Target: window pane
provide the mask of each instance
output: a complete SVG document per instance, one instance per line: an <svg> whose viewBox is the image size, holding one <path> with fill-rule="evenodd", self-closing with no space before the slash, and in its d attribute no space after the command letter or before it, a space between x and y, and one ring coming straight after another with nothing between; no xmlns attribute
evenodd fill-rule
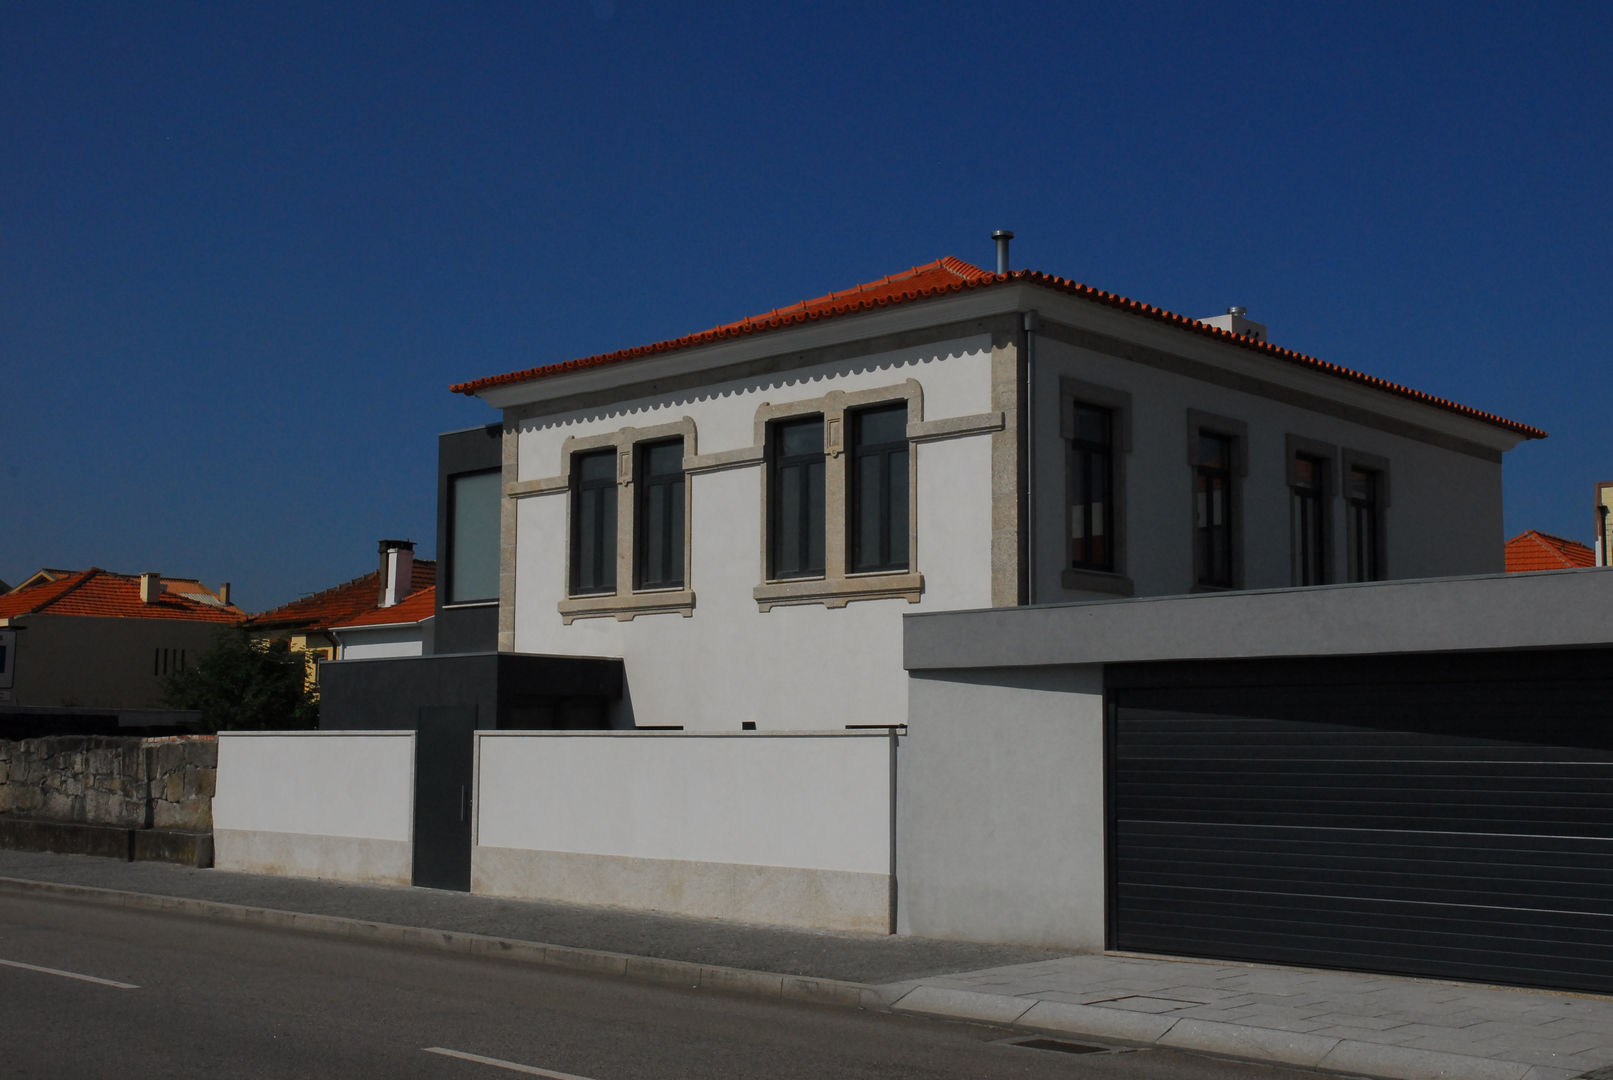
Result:
<svg viewBox="0 0 1613 1080"><path fill-rule="evenodd" d="M887 565L892 568L907 568L909 564L908 538L909 534L909 491L907 457L905 442L902 449L889 455L889 545Z"/></svg>
<svg viewBox="0 0 1613 1080"><path fill-rule="evenodd" d="M780 471L774 509L776 517L776 539L775 572L781 576L800 573L804 563L801 547L802 517L803 474L800 468L789 468Z"/></svg>
<svg viewBox="0 0 1613 1080"><path fill-rule="evenodd" d="M785 457L801 454L821 454L824 450L822 418L814 418L806 421L795 421L779 425L780 435L780 450Z"/></svg>
<svg viewBox="0 0 1613 1080"><path fill-rule="evenodd" d="M857 440L860 445L873 445L906 441L906 406L867 410L857 415L858 436Z"/></svg>
<svg viewBox="0 0 1613 1080"><path fill-rule="evenodd" d="M617 513L616 450L608 449L578 455L573 462L576 479L573 493L572 554L572 592L577 593L614 593L616 586Z"/></svg>
<svg viewBox="0 0 1613 1080"><path fill-rule="evenodd" d="M1223 470L1230 468L1230 440L1223 437L1210 435L1200 435L1199 466L1203 468Z"/></svg>
<svg viewBox="0 0 1613 1080"><path fill-rule="evenodd" d="M861 411L852 415L852 460L848 477L851 486L849 509L852 518L849 559L852 571L903 570L907 565L907 493L908 445L906 439L907 408L906 403Z"/></svg>
<svg viewBox="0 0 1613 1080"><path fill-rule="evenodd" d="M615 450L611 451L590 453L578 456L579 481L583 484L614 482L615 458Z"/></svg>
<svg viewBox="0 0 1613 1080"><path fill-rule="evenodd" d="M1110 411L1099 407L1077 404L1074 407L1074 438L1079 441L1107 446L1110 442Z"/></svg>
<svg viewBox="0 0 1613 1080"><path fill-rule="evenodd" d="M805 532L802 544L803 564L800 569L802 573L819 574L825 571L826 531L826 497L825 488L826 466L821 458L806 467L806 480L807 490Z"/></svg>
<svg viewBox="0 0 1613 1080"><path fill-rule="evenodd" d="M499 502L502 479L499 469L450 477L450 513L447 602L458 603L493 600L498 598L499 553Z"/></svg>

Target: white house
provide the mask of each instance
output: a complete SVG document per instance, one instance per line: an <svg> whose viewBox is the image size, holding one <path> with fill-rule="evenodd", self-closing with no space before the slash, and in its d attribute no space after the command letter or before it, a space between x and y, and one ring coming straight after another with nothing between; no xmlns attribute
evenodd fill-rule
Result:
<svg viewBox="0 0 1613 1080"><path fill-rule="evenodd" d="M1613 991L1613 578L1603 568L1504 574L1500 457L1539 430L1277 347L1241 310L1199 322L1041 273L988 271L945 258L869 284L673 341L487 378L455 387L503 410L502 426L444 436L439 468L439 548L457 569L438 598L436 642L455 624L448 655L335 662L327 702L346 731L221 738L217 865L381 880L798 925L1382 971ZM306 763L307 785L253 785ZM366 798L334 778L363 774Z"/></svg>
<svg viewBox="0 0 1613 1080"><path fill-rule="evenodd" d="M504 652L622 657L627 686L614 726L795 730L902 723L908 715L900 617L909 613L1502 570L1501 454L1539 430L1279 347L1239 310L1201 322L1037 271L992 272L946 257L867 284L675 340L475 380L453 387L503 410L503 493L498 646Z"/></svg>

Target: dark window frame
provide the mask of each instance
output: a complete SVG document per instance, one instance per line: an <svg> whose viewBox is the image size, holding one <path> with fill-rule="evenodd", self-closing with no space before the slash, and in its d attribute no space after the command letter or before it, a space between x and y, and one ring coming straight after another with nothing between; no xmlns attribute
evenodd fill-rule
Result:
<svg viewBox="0 0 1613 1080"><path fill-rule="evenodd" d="M636 484L634 504L634 588L638 591L682 589L686 581L685 568L686 524L685 506L687 481L683 461L685 449L684 438L679 437L646 441L634 445ZM660 451L676 448L675 467L654 471L653 462ZM651 522L654 517L659 502L661 528L658 535L652 535ZM652 577L651 568L656 561L663 567L664 576Z"/></svg>
<svg viewBox="0 0 1613 1080"><path fill-rule="evenodd" d="M1307 437L1290 434L1285 437L1285 479L1289 492L1289 517L1290 583L1295 586L1329 584L1337 580L1334 534L1334 508L1338 489L1335 475L1339 452L1336 446ZM1308 483L1302 475L1302 463L1308 464L1311 478Z"/></svg>
<svg viewBox="0 0 1613 1080"><path fill-rule="evenodd" d="M1115 488L1115 410L1081 400L1071 403L1072 414L1071 431L1068 437L1068 465L1070 514L1066 565L1073 569L1113 573L1116 567L1114 494ZM1082 413L1087 414L1101 426L1101 436L1097 438L1082 437ZM1078 550L1075 524L1080 520L1080 543L1085 546ZM1093 554L1094 538L1099 538L1097 554Z"/></svg>
<svg viewBox="0 0 1613 1080"><path fill-rule="evenodd" d="M570 481L570 538L571 554L568 576L568 591L571 596L611 595L617 592L618 537L620 528L618 503L617 450L613 445L599 449L579 451L572 454ZM608 461L610 466L606 475L584 478L588 463ZM594 559L594 575L585 580L584 546L586 540Z"/></svg>
<svg viewBox="0 0 1613 1080"><path fill-rule="evenodd" d="M1384 457L1354 450L1345 450L1340 458L1340 489L1344 499L1347 537L1347 579L1351 582L1381 581L1387 578L1386 518L1389 505L1389 461ZM1370 479L1370 490L1363 495L1359 491L1353 477L1357 472Z"/></svg>
<svg viewBox="0 0 1613 1080"><path fill-rule="evenodd" d="M1248 470L1247 458L1248 434L1246 422L1189 409L1187 416L1187 454L1191 480L1191 509L1192 589L1197 590L1225 590L1243 587L1243 531L1242 526L1243 486ZM1217 526L1203 521L1217 482L1220 486L1223 521ZM1213 440L1224 445L1224 460L1218 465L1204 461L1209 444L1204 440ZM1222 541L1218 548L1216 541L1218 533Z"/></svg>
<svg viewBox="0 0 1613 1080"><path fill-rule="evenodd" d="M847 420L850 436L850 459L846 480L847 502L846 521L847 573L882 573L906 571L910 568L909 531L909 465L910 443L906 434L908 407L906 400L848 411ZM873 461L878 471L876 500L878 520L875 524L874 553L865 552L863 465ZM871 417L901 415L900 435L875 443L865 439L865 424Z"/></svg>
<svg viewBox="0 0 1613 1080"><path fill-rule="evenodd" d="M825 577L827 570L828 529L827 452L825 416L819 412L776 419L769 423L767 431L768 535L768 580L779 581ZM783 493L791 478L800 478L794 510L796 560L788 566L783 552L786 515ZM787 436L791 431L804 431L814 426L818 431L817 450L788 453L784 448Z"/></svg>

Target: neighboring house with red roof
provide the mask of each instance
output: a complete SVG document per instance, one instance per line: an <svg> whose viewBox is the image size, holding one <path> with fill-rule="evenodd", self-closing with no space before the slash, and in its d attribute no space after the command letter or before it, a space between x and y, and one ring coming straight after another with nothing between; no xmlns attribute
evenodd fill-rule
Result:
<svg viewBox="0 0 1613 1080"><path fill-rule="evenodd" d="M370 659L390 657L430 655L433 651L432 629L435 618L436 588L433 584L417 591L392 605L375 605L363 612L332 626L329 630L338 643L337 659Z"/></svg>
<svg viewBox="0 0 1613 1080"><path fill-rule="evenodd" d="M1507 541L1505 548L1505 569L1512 573L1592 567L1596 565L1594 549L1582 543L1533 530L1529 530Z"/></svg>
<svg viewBox="0 0 1613 1080"><path fill-rule="evenodd" d="M247 618L244 625L253 636L264 639L288 638L292 648L311 653L317 662L336 658L341 644L332 630L377 609L393 606L430 588L436 581L436 562L413 557L413 542L405 540L384 540L379 542L380 564L375 571Z"/></svg>
<svg viewBox="0 0 1613 1080"><path fill-rule="evenodd" d="M36 574L0 598L0 711L21 717L31 710L76 710L83 716L161 709L161 677L191 664L215 642L220 632L239 623L246 614L228 602L228 584L216 592L189 578L167 578L155 573L128 575L92 568L80 571L48 570ZM138 722L139 717L125 716L125 724Z"/></svg>
<svg viewBox="0 0 1613 1080"><path fill-rule="evenodd" d="M1501 455L1542 430L1273 344L1240 307L1200 321L1039 271L990 271L951 257L685 337L479 378L451 388L502 409L505 435L499 649L521 653L623 657L632 693L616 723L714 728L802 728L899 722L907 714L901 619L907 613L1502 571Z"/></svg>

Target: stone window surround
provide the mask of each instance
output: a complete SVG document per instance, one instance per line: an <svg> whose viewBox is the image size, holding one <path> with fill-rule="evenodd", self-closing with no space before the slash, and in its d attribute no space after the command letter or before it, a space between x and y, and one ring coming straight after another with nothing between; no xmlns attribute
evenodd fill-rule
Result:
<svg viewBox="0 0 1613 1080"><path fill-rule="evenodd" d="M913 568L918 562L917 454L908 451L908 570L851 573L847 572L848 536L846 414L861 408L906 403L908 441L924 432L922 387L910 378L900 385L855 391L833 390L818 398L757 406L754 422L755 446L766 453L769 426L775 422L817 414L823 416L825 456L825 571L822 576L761 582L752 592L761 613L776 606L821 603L830 608L840 608L855 600L901 598L916 604L923 594L923 575ZM761 523L762 565L766 573L771 481L764 477L761 498Z"/></svg>
<svg viewBox="0 0 1613 1080"><path fill-rule="evenodd" d="M1376 474L1376 549L1374 553L1378 576L1376 580L1386 580L1388 575L1386 541L1388 509L1390 505L1390 464L1387 457L1346 447L1339 453L1339 490L1342 495L1347 489L1347 481L1350 470L1357 467ZM1355 564L1355 542L1354 531L1348 529L1347 568Z"/></svg>
<svg viewBox="0 0 1613 1080"><path fill-rule="evenodd" d="M1069 590L1099 591L1125 596L1134 595L1134 583L1126 573L1126 462L1132 447L1132 395L1127 392L1069 377L1060 377L1059 382L1060 436L1065 442L1064 522L1061 527L1061 544L1065 546L1061 561L1068 558L1068 526L1073 507L1073 484L1068 473L1071 459L1070 444L1074 437L1074 408L1077 403L1103 408L1111 413L1111 451L1112 473L1110 494L1113 561L1113 571L1102 571L1065 566L1061 573L1061 586Z"/></svg>
<svg viewBox="0 0 1613 1080"><path fill-rule="evenodd" d="M1189 475L1187 511L1192 592L1218 592L1241 588L1244 582L1243 531L1243 489L1248 473L1248 427L1247 422L1190 408L1186 412L1186 446ZM1229 506L1231 533L1231 560L1232 586L1222 586L1198 582L1197 575L1195 480L1198 467L1201 435L1219 436L1230 439L1232 455Z"/></svg>
<svg viewBox="0 0 1613 1080"><path fill-rule="evenodd" d="M572 464L577 454L613 448L617 455L616 591L603 594L569 595L572 558L573 529L568 528L564 563L568 594L557 606L565 625L578 618L612 616L625 622L639 615L674 612L691 617L696 600L691 584L691 485L684 483L683 587L674 588L638 589L635 584L637 449L639 445L679 438L683 439L685 472L690 471L695 434L694 421L686 416L680 420L644 428L626 427L599 435L566 438L561 455L566 468L562 476L539 482L543 488L512 493L519 494L556 490L555 480L563 481L559 489L570 493Z"/></svg>
<svg viewBox="0 0 1613 1080"><path fill-rule="evenodd" d="M998 411L924 421L922 388L915 378L894 386L862 391L833 391L819 398L775 405L764 401L756 410L754 445L707 453L698 453L698 429L692 417L644 428L627 427L597 435L567 438L560 449L560 472L543 478L505 483L507 499L570 494L570 464L573 453L610 446L628 452L627 481L632 482L632 445L682 436L684 440L684 469L686 476L735 468L765 466L767 423L772 420L815 413L837 416L843 424L845 410L905 400L908 407L907 434L910 444L1001 432L1006 429L1006 415ZM837 470L842 480L842 496L837 503L826 499L826 515L831 523L825 560L837 559L842 576L765 582L755 588L755 597L762 612L778 605L822 603L830 607L842 607L851 600L904 597L916 603L923 588L922 574L911 571L845 575L843 447L828 455L826 426L826 482ZM685 485L685 589L620 592L610 595L565 598L558 607L566 625L578 618L608 616L627 622L638 615L671 611L691 616L695 602L689 574L692 555L692 485ZM916 564L916 454L909 454L909 566ZM762 480L762 566L766 565L766 476ZM619 502L618 559L622 559L622 521L632 522ZM835 543L834 522L841 522L840 543ZM570 574L569 528L565 568ZM618 498L632 499L631 490Z"/></svg>
<svg viewBox="0 0 1613 1080"><path fill-rule="evenodd" d="M1294 501L1291 495L1297 484L1297 458L1302 456L1320 460L1322 464L1320 479L1322 487L1318 504L1321 517L1322 562L1326 575L1323 584L1337 580L1334 558L1333 528L1334 520L1333 506L1342 487L1334 475L1335 465L1340 459L1339 449L1335 445L1304 436L1288 433L1285 437L1285 483L1290 491L1290 536L1293 532ZM1290 551L1292 585L1297 586L1297 552Z"/></svg>

